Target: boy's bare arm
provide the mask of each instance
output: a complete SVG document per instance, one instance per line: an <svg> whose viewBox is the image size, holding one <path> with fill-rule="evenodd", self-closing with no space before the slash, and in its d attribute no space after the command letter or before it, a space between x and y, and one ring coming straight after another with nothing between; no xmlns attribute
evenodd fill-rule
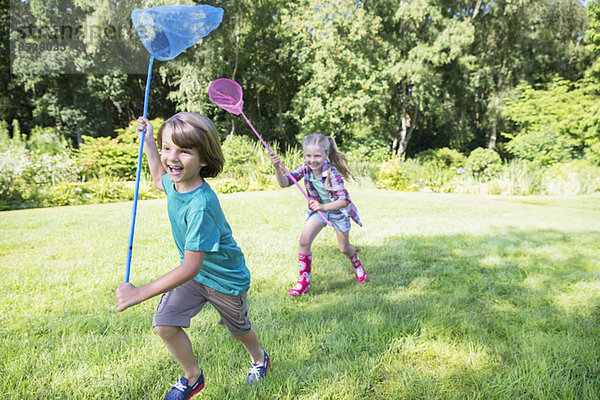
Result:
<svg viewBox="0 0 600 400"><path fill-rule="evenodd" d="M122 283L118 286L116 294L117 311L122 311L162 293L166 292L194 278L200 271L203 261L205 253L203 252L190 251L186 250L184 256L184 262L158 279L145 285L140 287L136 287L130 283Z"/></svg>
<svg viewBox="0 0 600 400"><path fill-rule="evenodd" d="M160 190L163 190L162 183L162 177L166 172L162 164L157 146L154 138L153 125L146 119L140 116L138 119L137 131L138 135L141 139L141 131L145 131L144 140L144 148L155 187Z"/></svg>

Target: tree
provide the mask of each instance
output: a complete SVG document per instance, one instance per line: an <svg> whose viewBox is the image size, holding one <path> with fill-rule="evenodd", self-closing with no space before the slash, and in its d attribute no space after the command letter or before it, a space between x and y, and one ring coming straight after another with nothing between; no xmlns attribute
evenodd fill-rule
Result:
<svg viewBox="0 0 600 400"><path fill-rule="evenodd" d="M387 53L385 70L390 92L385 108L386 112L385 117L394 133L394 148L399 156L404 157L409 149L409 144L415 132L436 132L441 129L450 130L454 116L453 110L460 102L456 92L461 86L461 75L455 72L464 69L469 70L470 56L466 51L473 40L473 27L464 20L455 16L442 6L443 2L432 0L398 1L367 1L367 7L382 18ZM453 133L443 132L449 137Z"/></svg>
<svg viewBox="0 0 600 400"><path fill-rule="evenodd" d="M10 68L11 68L10 41L10 0L0 0L0 57L1 61L0 66L0 121L9 121L17 120L21 121L22 128L28 131L32 126L32 122L31 113L33 108L26 94L24 86L19 82L12 79Z"/></svg>
<svg viewBox="0 0 600 400"><path fill-rule="evenodd" d="M245 123L237 124L241 119L217 108L208 99L208 86L212 80L223 77L234 79L242 86L244 93L244 111L266 140L278 140L280 144L289 144L295 141L296 126L284 114L297 87L290 73L291 66L279 59L277 52L281 42L277 36L278 24L277 17L283 4L288 2L281 0L264 0L258 1L236 0L224 3L217 1L212 3L225 9L223 20L219 28L214 31L198 45L190 49L177 58L161 66L161 75L171 80L175 88L168 96L180 110L196 111L209 115L223 131L253 135Z"/></svg>
<svg viewBox="0 0 600 400"><path fill-rule="evenodd" d="M600 100L593 85L585 79L574 83L557 77L550 84L536 89L529 85L519 86L520 95L518 100L508 100L503 110L507 118L516 124L516 133L503 133L510 140L507 145L508 151L518 158L538 162L544 165L585 158L600 165L600 120L597 115L600 108Z"/></svg>
<svg viewBox="0 0 600 400"><path fill-rule="evenodd" d="M81 0L42 1L32 0L25 2L11 0L11 44L13 52L12 74L9 80L11 86L24 88L31 106L31 125L36 124L55 127L57 131L77 145L81 142L82 136L113 136L115 126L124 126L137 115L141 115L146 72L149 56L134 32L129 17L132 8L142 1L117 2L106 0L85 1ZM166 98L164 86L156 85L152 88L156 98ZM168 108L169 104L162 101L151 104L157 110Z"/></svg>
<svg viewBox="0 0 600 400"><path fill-rule="evenodd" d="M302 134L317 132L327 135L334 135L341 141L348 136L352 136L354 131L366 128L368 132L373 132L381 123L377 121L384 100L388 95L387 82L382 77L383 40L380 35L381 19L367 12L361 2L354 1L324 2L316 0L306 0L289 4L281 13L280 37L286 46L279 51L282 59L294 64L299 89L295 95L288 115L296 119Z"/></svg>
<svg viewBox="0 0 600 400"><path fill-rule="evenodd" d="M556 1L536 0L505 1L501 2L477 0L481 3L478 14L471 20L475 28L475 39L470 50L476 60L476 66L469 78L477 94L476 105L477 122L481 127L479 138L474 144L478 146L486 146L491 149L496 146L499 131L503 130L503 121L501 112L502 102L521 81L536 84L551 81L555 73L572 79L581 77L582 69L577 62L582 51L579 42L586 26L585 8L576 0L560 0Z"/></svg>
<svg viewBox="0 0 600 400"><path fill-rule="evenodd" d="M586 32L585 45L586 49L592 54L595 55L586 72L586 75L594 80L598 84L600 84L600 8L600 0L593 0L588 5L589 26Z"/></svg>

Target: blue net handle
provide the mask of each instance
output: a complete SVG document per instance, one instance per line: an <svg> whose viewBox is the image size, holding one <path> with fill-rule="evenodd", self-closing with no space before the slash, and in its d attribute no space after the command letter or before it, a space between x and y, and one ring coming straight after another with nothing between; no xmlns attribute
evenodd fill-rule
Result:
<svg viewBox="0 0 600 400"><path fill-rule="evenodd" d="M135 229L135 224L137 212L137 207L139 195L139 190L144 142L146 132L142 130L142 135L139 147L136 174L136 180L131 218L130 231L126 263L125 279L124 282L129 282L130 276L133 244ZM152 55L150 58L147 77L144 100L143 113L143 117L147 118L148 103L149 97L149 92L151 80L151 75L154 58Z"/></svg>

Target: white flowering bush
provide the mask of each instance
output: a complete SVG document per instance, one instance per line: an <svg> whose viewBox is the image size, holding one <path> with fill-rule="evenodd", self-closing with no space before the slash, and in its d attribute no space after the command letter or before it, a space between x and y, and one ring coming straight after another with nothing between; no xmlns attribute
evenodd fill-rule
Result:
<svg viewBox="0 0 600 400"><path fill-rule="evenodd" d="M0 152L0 210L31 207L41 205L41 196L45 188L64 182L71 182L79 180L81 169L68 151L56 154L47 154L37 150L31 151L22 146L14 145L9 145Z"/></svg>

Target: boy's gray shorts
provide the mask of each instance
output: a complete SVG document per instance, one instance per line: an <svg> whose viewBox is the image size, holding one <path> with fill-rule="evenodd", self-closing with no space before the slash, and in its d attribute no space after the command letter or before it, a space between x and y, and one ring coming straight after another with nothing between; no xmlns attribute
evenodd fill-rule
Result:
<svg viewBox="0 0 600 400"><path fill-rule="evenodd" d="M189 327L192 317L199 313L207 302L213 305L221 317L219 324L224 325L233 337L242 337L250 331L251 325L248 317L247 298L247 290L237 296L225 294L200 283L193 279L164 294L158 304L153 319L152 326L168 326Z"/></svg>

